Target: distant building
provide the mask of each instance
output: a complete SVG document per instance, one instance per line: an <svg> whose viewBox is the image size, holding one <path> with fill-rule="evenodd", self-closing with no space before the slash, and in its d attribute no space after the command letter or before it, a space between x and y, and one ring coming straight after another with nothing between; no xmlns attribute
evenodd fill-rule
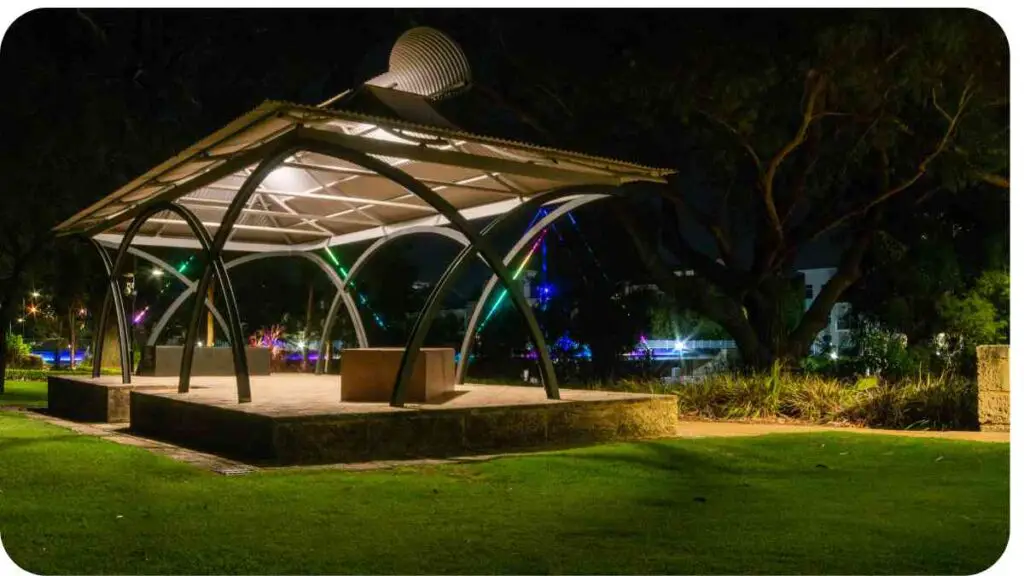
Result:
<svg viewBox="0 0 1024 576"><path fill-rule="evenodd" d="M851 341L851 324L850 305L845 302L837 302L830 312L827 326L821 331L812 346L812 352L816 354L845 347ZM804 287L804 311L808 309L826 284L837 272L837 268L831 267L798 270L797 273L803 277ZM637 284L625 283L620 288L617 295L626 295L643 291L662 292L656 284ZM694 270L675 270L674 275L678 277L695 275Z"/></svg>
<svg viewBox="0 0 1024 576"><path fill-rule="evenodd" d="M830 311L828 323L825 328L821 331L812 347L812 353L821 353L827 350L837 350L843 348L850 342L852 317L849 304L845 302L837 302ZM803 275L804 281L804 308L805 312L810 307L828 281L836 274L837 269L832 267L799 270L799 273Z"/></svg>

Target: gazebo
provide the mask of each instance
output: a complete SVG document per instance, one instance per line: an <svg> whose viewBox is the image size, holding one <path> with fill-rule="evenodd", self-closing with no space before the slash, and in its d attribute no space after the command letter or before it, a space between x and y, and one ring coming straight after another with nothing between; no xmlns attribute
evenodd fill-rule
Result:
<svg viewBox="0 0 1024 576"><path fill-rule="evenodd" d="M216 317L230 341L239 403L252 401L243 332L229 273L230 268L255 260L288 256L314 261L338 289L321 330L326 347L333 322L343 305L352 322L360 348L369 346L357 304L348 291L367 260L388 243L411 234L435 234L462 245L462 249L433 288L410 333L389 403L402 407L413 364L445 294L469 262L480 258L493 273L469 321L456 372L458 383L465 379L469 348L487 296L500 283L524 319L537 352L547 398L558 399L559 390L543 336L531 308L507 267L549 223L583 204L625 193L619 186L636 181L662 182L671 171L462 131L439 114L431 104L468 88L470 71L460 48L450 38L430 28L415 28L399 38L391 54L389 71L317 106L268 101L56 226L58 235L86 235L100 251L110 282L95 334L103 334L113 308L119 336L122 382L131 383L129 324L118 280L130 254L150 261L183 282L186 288L157 321L148 342L154 345L172 315L193 296L182 353L177 392L189 392L194 350L205 307ZM548 210L506 254L498 253L489 237L513 216L545 206ZM149 251L150 246L197 249L201 268L194 282ZM319 253L338 245L372 241L343 278ZM204 296L214 281L224 301L223 315ZM95 338L92 377L99 377L104 338ZM469 221L492 218L480 232ZM315 370L322 373L325 353L322 349Z"/></svg>

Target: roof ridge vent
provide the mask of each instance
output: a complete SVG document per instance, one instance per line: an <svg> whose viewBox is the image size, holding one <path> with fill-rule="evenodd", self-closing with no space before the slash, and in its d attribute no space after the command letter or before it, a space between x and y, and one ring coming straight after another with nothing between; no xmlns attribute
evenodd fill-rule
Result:
<svg viewBox="0 0 1024 576"><path fill-rule="evenodd" d="M390 53L388 71L365 82L365 84L418 94L431 100L441 100L468 88L471 82L471 72L467 58L458 44L443 32L429 27L416 27L405 32L396 41Z"/></svg>

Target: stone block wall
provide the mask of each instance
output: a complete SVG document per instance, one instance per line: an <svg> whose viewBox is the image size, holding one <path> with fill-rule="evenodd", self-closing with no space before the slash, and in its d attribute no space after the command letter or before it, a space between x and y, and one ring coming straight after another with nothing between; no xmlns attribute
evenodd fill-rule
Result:
<svg viewBox="0 0 1024 576"><path fill-rule="evenodd" d="M272 417L231 406L211 406L176 398L169 394L147 394L131 393L131 428L135 433L254 463L289 464L315 464L434 457L666 436L672 434L678 418L678 405L675 396L471 408L352 413L302 416Z"/></svg>
<svg viewBox="0 0 1024 576"><path fill-rule="evenodd" d="M980 428L984 431L1008 431L1010 423L1010 390L1009 345L986 345L977 347L978 379L978 412Z"/></svg>

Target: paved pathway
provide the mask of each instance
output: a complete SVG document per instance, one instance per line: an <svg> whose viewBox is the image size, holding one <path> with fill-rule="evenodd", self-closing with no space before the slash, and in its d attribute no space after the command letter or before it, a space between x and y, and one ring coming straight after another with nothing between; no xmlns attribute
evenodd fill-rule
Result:
<svg viewBox="0 0 1024 576"><path fill-rule="evenodd" d="M786 424L683 420L678 423L676 429L676 436L690 438L752 436L783 433L848 432L855 433L889 435L924 438L935 438L991 442L1009 442L1010 438L1009 432L941 431L917 431L876 429L852 427Z"/></svg>
<svg viewBox="0 0 1024 576"><path fill-rule="evenodd" d="M909 431L872 429L847 427L784 424L708 421L680 421L676 428L676 436L682 438L737 437L784 433L844 432L935 438L990 442L1009 442L1009 432L933 431ZM23 410L28 417L65 428L80 434L98 437L120 444L134 446L223 475L247 474L261 470L279 468L272 466L263 468L217 456L130 434L125 423L81 423L57 418L32 410ZM443 458L303 466L304 469L321 468L348 470L371 470L410 466L473 462L518 454L529 454L521 452L513 454L493 454Z"/></svg>
<svg viewBox="0 0 1024 576"><path fill-rule="evenodd" d="M258 470L259 468L215 455L192 450L178 446L130 434L125 423L82 423L61 419L31 410L23 412L29 417L68 429L80 434L98 437L120 444L134 446L223 475L232 475L245 474Z"/></svg>

